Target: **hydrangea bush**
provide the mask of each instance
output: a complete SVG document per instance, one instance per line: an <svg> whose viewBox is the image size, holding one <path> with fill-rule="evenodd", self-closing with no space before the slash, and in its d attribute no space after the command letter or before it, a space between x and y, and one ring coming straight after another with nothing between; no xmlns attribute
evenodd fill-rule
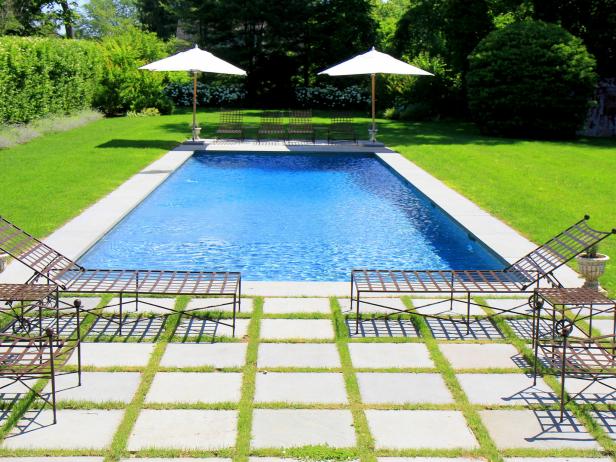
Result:
<svg viewBox="0 0 616 462"><path fill-rule="evenodd" d="M297 87L295 91L295 97L297 105L301 107L312 108L341 109L350 109L365 108L371 101L369 92L365 89L357 85L351 86L341 89L330 85L322 87Z"/></svg>
<svg viewBox="0 0 616 462"><path fill-rule="evenodd" d="M240 85L206 85L197 81L197 102L199 105L220 106L231 106L240 104L246 99L246 90ZM164 90L164 94L170 98L178 106L187 107L192 105L193 97L193 82L184 84L180 83L170 83Z"/></svg>

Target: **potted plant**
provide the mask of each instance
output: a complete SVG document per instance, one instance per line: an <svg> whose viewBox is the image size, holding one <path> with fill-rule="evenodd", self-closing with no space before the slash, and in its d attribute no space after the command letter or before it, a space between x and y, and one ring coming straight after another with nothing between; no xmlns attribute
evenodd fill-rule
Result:
<svg viewBox="0 0 616 462"><path fill-rule="evenodd" d="M578 263L579 271L585 279L584 287L603 292L605 291L600 287L598 279L602 276L605 271L606 264L609 259L609 256L598 253L598 249L597 244L589 248L583 253L577 256L576 259Z"/></svg>

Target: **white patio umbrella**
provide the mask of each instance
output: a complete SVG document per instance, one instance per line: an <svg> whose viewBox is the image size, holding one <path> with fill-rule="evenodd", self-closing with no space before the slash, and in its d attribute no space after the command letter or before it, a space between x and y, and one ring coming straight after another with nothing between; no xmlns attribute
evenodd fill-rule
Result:
<svg viewBox="0 0 616 462"><path fill-rule="evenodd" d="M334 76L370 74L372 81L372 128L370 131L370 142L376 142L375 103L376 73L389 74L426 75L433 75L431 73L394 58L387 54L376 51L374 47L369 51L356 56L339 64L318 73Z"/></svg>
<svg viewBox="0 0 616 462"><path fill-rule="evenodd" d="M245 71L217 57L211 53L199 48L196 44L194 48L176 54L140 67L139 69L155 71L187 71L191 73L193 77L193 116L192 133L193 141L198 139L198 132L196 124L196 112L197 76L198 72L216 73L238 75L246 75Z"/></svg>

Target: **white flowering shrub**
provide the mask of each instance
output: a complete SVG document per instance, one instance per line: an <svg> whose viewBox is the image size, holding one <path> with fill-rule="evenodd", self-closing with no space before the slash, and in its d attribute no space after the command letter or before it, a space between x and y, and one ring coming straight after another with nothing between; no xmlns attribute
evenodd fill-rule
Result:
<svg viewBox="0 0 616 462"><path fill-rule="evenodd" d="M370 103L370 95L367 90L357 85L351 86L341 89L330 85L322 87L297 87L295 93L296 103L301 107L336 109L342 109L363 108Z"/></svg>
<svg viewBox="0 0 616 462"><path fill-rule="evenodd" d="M216 106L235 105L241 103L246 97L246 92L241 85L207 85L197 82L197 103L200 105ZM192 105L193 97L193 82L189 83L170 83L164 90L164 94L170 98L174 102L176 106L187 107Z"/></svg>

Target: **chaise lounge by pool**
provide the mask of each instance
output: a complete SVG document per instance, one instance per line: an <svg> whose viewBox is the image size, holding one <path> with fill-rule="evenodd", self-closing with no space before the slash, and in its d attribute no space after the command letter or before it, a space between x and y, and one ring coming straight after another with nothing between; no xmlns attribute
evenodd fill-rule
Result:
<svg viewBox="0 0 616 462"><path fill-rule="evenodd" d="M80 258L79 262L85 266L111 269L144 267L158 269L224 271L241 271L244 279L267 281L348 281L351 269L365 267L411 269L429 268L438 269L499 269L505 262L489 249L469 236L468 232L373 154L347 153L264 153L197 152L182 166Z"/></svg>

